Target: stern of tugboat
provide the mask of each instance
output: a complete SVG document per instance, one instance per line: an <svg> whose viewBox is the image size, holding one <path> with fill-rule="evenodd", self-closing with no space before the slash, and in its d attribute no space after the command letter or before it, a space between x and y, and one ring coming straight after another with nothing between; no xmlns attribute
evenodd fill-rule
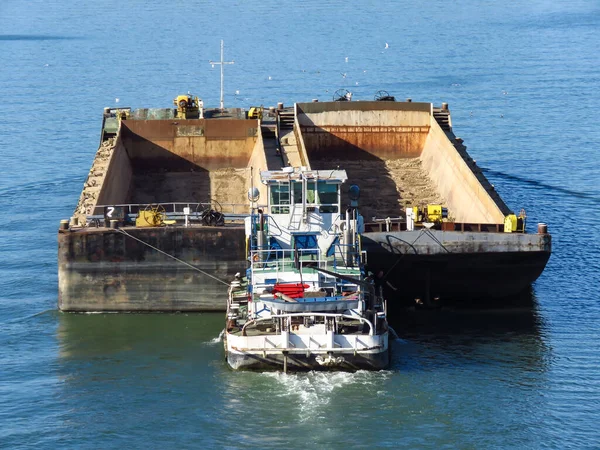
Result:
<svg viewBox="0 0 600 450"><path fill-rule="evenodd" d="M227 330L226 346L227 362L233 370L276 370L283 371L340 370L345 371L368 370L383 370L389 365L389 345L387 325L382 321L379 325L383 328L376 332L374 324L365 319L358 320L355 316L311 312L303 314L299 313L278 316L282 323L290 326L272 327L270 320L265 322L264 326L256 322L248 322L248 325L236 330Z"/></svg>

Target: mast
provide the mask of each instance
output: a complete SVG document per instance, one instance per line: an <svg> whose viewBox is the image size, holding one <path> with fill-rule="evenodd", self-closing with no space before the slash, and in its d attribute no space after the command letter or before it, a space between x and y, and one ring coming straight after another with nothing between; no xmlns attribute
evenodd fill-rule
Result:
<svg viewBox="0 0 600 450"><path fill-rule="evenodd" d="M234 61L224 61L224 42L225 41L221 40L220 55L220 61L208 61L214 68L214 65L220 65L220 110L223 111L224 109L224 64L234 64Z"/></svg>

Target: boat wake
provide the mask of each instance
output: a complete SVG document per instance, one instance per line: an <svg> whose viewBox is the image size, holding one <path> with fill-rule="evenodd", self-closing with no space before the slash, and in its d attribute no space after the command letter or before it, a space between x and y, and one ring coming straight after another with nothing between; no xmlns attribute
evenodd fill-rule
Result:
<svg viewBox="0 0 600 450"><path fill-rule="evenodd" d="M284 399L297 407L298 411L298 421L305 422L324 417L326 413L323 409L338 398L342 401L347 397L349 392L360 392L360 395L366 395L371 391L374 396L382 389L382 385L391 375L392 371L364 371L351 372L314 372L285 374L281 372L264 372L260 374L277 384L278 388L273 390L276 396Z"/></svg>
<svg viewBox="0 0 600 450"><path fill-rule="evenodd" d="M218 336L205 343L205 345L213 345L217 344L221 342L225 333L225 329L222 329Z"/></svg>

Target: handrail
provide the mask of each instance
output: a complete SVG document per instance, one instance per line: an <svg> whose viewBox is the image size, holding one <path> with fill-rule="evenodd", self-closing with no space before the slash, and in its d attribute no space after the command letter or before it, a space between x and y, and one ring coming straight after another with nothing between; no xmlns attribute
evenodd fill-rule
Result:
<svg viewBox="0 0 600 450"><path fill-rule="evenodd" d="M261 268L271 272L276 280L279 280L280 272L285 273L297 268L304 277L305 269L309 269L316 270L312 267L306 267L300 263L298 268L295 262L296 250L292 249L268 249L264 250L253 250L250 269L252 273L253 280L255 271L262 271ZM299 256L298 261L303 262L300 258L304 255L309 254L316 257L315 259L305 260L320 269L331 270L335 273L342 268L336 264L337 258L322 258L318 249L298 249ZM344 286L348 287L354 284L347 281L341 282L337 280L330 282L324 280L318 281L319 287L329 287L337 290L340 286ZM272 283L255 283L255 288L265 288L273 285ZM344 269L355 269L359 267L358 260L356 266L348 266L345 260L342 263ZM274 259L261 258L260 255L264 254L275 253ZM314 285L315 281L308 278L305 282Z"/></svg>
<svg viewBox="0 0 600 450"><path fill-rule="evenodd" d="M282 236L284 234L282 229L279 226L275 220L271 215L266 215L267 220L267 224L268 224L272 221L275 226L280 233L280 234L277 236ZM278 235L271 234L273 235L271 236L276 236Z"/></svg>
<svg viewBox="0 0 600 450"><path fill-rule="evenodd" d="M245 209L247 214L251 214L247 212L250 206L248 203L222 203L215 200L208 202L165 202L143 203L116 204L96 205L93 212L96 213L96 209L100 209L101 211L98 215L103 214L103 208L108 207L126 207L128 214L132 214L137 213L147 207L152 206L160 206L164 208L166 213L179 213L183 214L183 208L186 207L193 209L193 213L198 213L208 208L215 208L226 209L223 207L230 207L230 213L235 214L237 208ZM257 207L266 207L266 205L260 205Z"/></svg>
<svg viewBox="0 0 600 450"><path fill-rule="evenodd" d="M267 220L267 223L270 227L271 223L277 230L280 234L271 234L271 236L282 236L285 234L290 234L288 229L282 229L278 224L272 214L264 214L264 216ZM341 214L338 214L333 220L332 224L326 231L328 235L338 235L340 234L331 231L335 226L339 226L339 222L336 222L341 218ZM257 217L257 215L253 213L252 217ZM290 204L285 206L291 206Z"/></svg>
<svg viewBox="0 0 600 450"><path fill-rule="evenodd" d="M252 257L252 265L259 264L265 265L268 264L292 264L297 252L300 258L306 255L312 255L318 258L309 260L312 263L327 263L329 260L320 258L319 249L252 249L253 256L258 254L259 258L256 262ZM259 255L263 255L267 253L267 259L261 259ZM274 254L273 258L268 258L269 254Z"/></svg>
<svg viewBox="0 0 600 450"><path fill-rule="evenodd" d="M341 213L337 215L332 222L331 226L327 229L327 233L328 235L332 235L339 234L332 231L332 228L337 227L339 228L340 222L337 221L342 219Z"/></svg>
<svg viewBox="0 0 600 450"><path fill-rule="evenodd" d="M357 316L353 316L346 314L323 313L317 312L311 312L309 313L299 313L277 314L272 315L268 317L252 319L246 322L242 328L241 332L242 336L246 336L245 331L248 326L252 324L256 324L257 322L270 320L274 318L308 317L312 317L317 316L321 317L342 318L346 318L354 320L358 320L362 323L366 323L369 327L369 336L374 336L374 327L370 320Z"/></svg>
<svg viewBox="0 0 600 450"><path fill-rule="evenodd" d="M360 252L353 250L348 252L343 247L355 247L355 244L335 244L334 258L328 257L323 258L319 248L313 249L261 249L253 248L251 251L251 269L259 268L275 268L277 273L281 270L284 271L286 266L294 266L296 259L296 253L299 257L298 259L299 263L308 262L315 264L320 268L326 268L332 263L335 270L338 259L335 254L341 255L341 261L344 267L359 267ZM350 261L345 260L344 253L350 256L353 265L348 264ZM308 260L302 260L301 258L306 255L310 255L315 258ZM300 264L300 271L303 272L304 265Z"/></svg>
<svg viewBox="0 0 600 450"><path fill-rule="evenodd" d="M276 254L272 258L266 259L259 259L256 261L252 261L258 264L275 263L280 261L283 262L289 262L289 258L295 258L297 252L300 257L306 255L315 255L320 257L310 260L311 263L324 262L331 261L327 258L320 258L321 254L319 248L301 249L263 249L253 248L251 251L253 255L257 255L259 256L265 254ZM336 244L337 247L355 247L355 244ZM351 255L358 256L359 252L355 251L350 253Z"/></svg>

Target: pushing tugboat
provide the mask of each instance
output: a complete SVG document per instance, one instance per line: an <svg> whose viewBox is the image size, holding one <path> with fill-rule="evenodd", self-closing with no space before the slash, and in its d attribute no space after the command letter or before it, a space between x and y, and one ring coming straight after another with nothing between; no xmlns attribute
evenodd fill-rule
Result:
<svg viewBox="0 0 600 450"><path fill-rule="evenodd" d="M266 209L254 208L251 216L246 219L246 235L250 264L245 277L238 275L230 285L226 316L225 349L228 364L235 370L278 370L285 371L328 370L378 370L386 368L389 362L388 331L385 300L366 276L360 246L360 235L363 225L362 218L357 211L359 188L353 185L348 192L352 204L342 212L340 186L348 179L345 170L311 170L287 167L282 170L261 172L261 181L266 187L268 199ZM258 201L259 190L253 187L248 195L252 203Z"/></svg>

